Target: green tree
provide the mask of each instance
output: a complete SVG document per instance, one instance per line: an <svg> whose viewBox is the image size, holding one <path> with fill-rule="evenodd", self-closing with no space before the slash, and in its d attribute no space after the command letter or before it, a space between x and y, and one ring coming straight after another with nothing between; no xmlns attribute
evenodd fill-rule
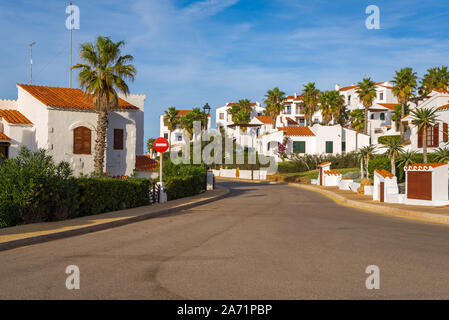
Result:
<svg viewBox="0 0 449 320"><path fill-rule="evenodd" d="M180 118L178 115L179 111L174 107L170 107L169 109L164 112L164 122L167 127L169 131L169 150L171 153L171 139L172 133L177 127L180 123Z"/></svg>
<svg viewBox="0 0 449 320"><path fill-rule="evenodd" d="M396 176L396 169L395 162L397 157L404 152L404 147L402 146L402 142L400 137L397 137L393 139L388 139L386 143L381 145L382 147L386 149L385 153L388 157L390 159L391 165L392 174Z"/></svg>
<svg viewBox="0 0 449 320"><path fill-rule="evenodd" d="M156 139L154 138L149 138L147 141L146 146L151 156L153 156L155 152L154 147L154 143Z"/></svg>
<svg viewBox="0 0 449 320"><path fill-rule="evenodd" d="M394 109L392 113L392 119L395 123L395 127L396 131L399 131L403 116L402 115L402 107L399 103L398 105L394 107ZM407 104L405 107L405 114L408 115L410 111L409 109L409 105Z"/></svg>
<svg viewBox="0 0 449 320"><path fill-rule="evenodd" d="M361 109L355 109L350 113L349 120L353 129L359 132L363 131L365 127L365 120L364 111Z"/></svg>
<svg viewBox="0 0 449 320"><path fill-rule="evenodd" d="M445 163L449 162L449 148L445 147L443 148L437 148L434 153L435 159L435 161L443 163Z"/></svg>
<svg viewBox="0 0 449 320"><path fill-rule="evenodd" d="M206 113L198 108L193 108L192 111L181 117L180 123L180 127L187 133L190 139L194 138L193 137L194 129L194 122L198 121L199 122L201 123L201 128L204 128L206 124Z"/></svg>
<svg viewBox="0 0 449 320"><path fill-rule="evenodd" d="M251 101L247 99L241 99L241 100L230 108L229 111L232 117L232 121L237 124L248 124L250 121L251 114L252 110Z"/></svg>
<svg viewBox="0 0 449 320"><path fill-rule="evenodd" d="M406 112L407 110L407 105L410 99L414 97L414 93L417 86L417 73L413 72L413 68L404 68L400 70L395 72L396 74L393 81L394 86L393 88L393 92L398 99L401 106L401 119L408 115ZM399 125L401 140L404 140L405 127L403 123L399 120Z"/></svg>
<svg viewBox="0 0 449 320"><path fill-rule="evenodd" d="M116 90L129 95L129 88L126 80L134 81L136 73L136 68L131 63L134 57L130 55L121 55L121 49L125 43L122 41L115 43L109 38L99 36L95 43L85 43L81 45L80 54L80 58L84 63L73 66L72 69L81 69L78 78L82 89L89 95L93 97L93 103L98 113L98 118L96 131L97 135L95 148L94 165L95 172L98 174L103 174L108 122L108 116L110 111L117 108L119 99Z"/></svg>
<svg viewBox="0 0 449 320"><path fill-rule="evenodd" d="M339 91L330 91L329 98L332 111L332 115L335 122L341 125L345 125L348 118L348 114L347 110L345 106L345 100L344 96L341 95Z"/></svg>
<svg viewBox="0 0 449 320"><path fill-rule="evenodd" d="M426 73L421 81L421 85L419 89L419 93L424 96L428 95L431 92L435 90L438 91L449 91L449 72L447 66L443 66L441 67L436 67L428 69Z"/></svg>
<svg viewBox="0 0 449 320"><path fill-rule="evenodd" d="M332 103L331 91L325 91L320 93L319 98L319 110L321 110L321 112L323 119L323 124L327 126L329 124L333 117L334 111Z"/></svg>
<svg viewBox="0 0 449 320"><path fill-rule="evenodd" d="M358 88L356 92L365 109L364 116L365 121L364 132L366 134L368 134L368 112L370 107L372 106L377 94L375 86L375 82L370 79L372 78L365 78L360 82L358 84Z"/></svg>
<svg viewBox="0 0 449 320"><path fill-rule="evenodd" d="M264 110L265 115L270 116L273 120L273 127L275 130L276 126L276 122L277 116L281 113L284 108L283 101L284 103L285 97L285 93L281 91L278 87L273 88L275 89L269 90L268 90L265 96L265 98L266 98L264 102L266 106L265 112Z"/></svg>
<svg viewBox="0 0 449 320"><path fill-rule="evenodd" d="M376 150L376 146L372 145L370 145L360 149L361 154L362 154L365 161L366 177L369 178L369 173L368 166L370 158L373 156Z"/></svg>
<svg viewBox="0 0 449 320"><path fill-rule="evenodd" d="M427 128L434 126L438 120L438 116L437 116L435 108L417 108L410 113L412 118L411 123L417 127L418 133L421 129L423 133L423 155L424 163L427 163Z"/></svg>
<svg viewBox="0 0 449 320"><path fill-rule="evenodd" d="M304 112L308 127L312 125L312 120L313 116L317 110L319 101L320 99L320 90L316 88L315 83L308 83L308 84L304 86L302 93L303 97L303 112Z"/></svg>

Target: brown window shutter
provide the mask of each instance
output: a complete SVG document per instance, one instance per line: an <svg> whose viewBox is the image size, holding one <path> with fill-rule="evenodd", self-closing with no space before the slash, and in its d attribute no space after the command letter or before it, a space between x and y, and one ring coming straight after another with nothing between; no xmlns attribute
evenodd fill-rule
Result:
<svg viewBox="0 0 449 320"><path fill-rule="evenodd" d="M433 129L433 147L439 147L439 124L436 124Z"/></svg>
<svg viewBox="0 0 449 320"><path fill-rule="evenodd" d="M75 154L91 154L91 130L85 127L79 127L75 129L74 129L73 133L74 137L73 152Z"/></svg>
<svg viewBox="0 0 449 320"><path fill-rule="evenodd" d="M419 128L418 135L418 148L422 148L423 146L423 128L421 128L420 130Z"/></svg>
<svg viewBox="0 0 449 320"><path fill-rule="evenodd" d="M443 142L447 142L449 141L448 137L449 139L448 134L448 125L447 123L443 123Z"/></svg>
<svg viewBox="0 0 449 320"><path fill-rule="evenodd" d="M124 148L124 130L122 129L114 129L114 150L123 150Z"/></svg>

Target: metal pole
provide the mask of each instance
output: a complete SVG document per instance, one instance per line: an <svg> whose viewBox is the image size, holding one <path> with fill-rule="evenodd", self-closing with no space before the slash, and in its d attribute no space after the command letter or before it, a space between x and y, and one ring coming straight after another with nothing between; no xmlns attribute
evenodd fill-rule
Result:
<svg viewBox="0 0 449 320"><path fill-rule="evenodd" d="M29 45L30 47L30 84L32 84L33 73L32 72L33 58L33 54L32 47L37 43L35 42L34 42Z"/></svg>
<svg viewBox="0 0 449 320"><path fill-rule="evenodd" d="M73 17L72 16L73 12L72 7L72 2L70 2L70 12L71 16L70 17L71 21L70 34L70 60L69 79L70 77L69 83L69 87L72 88L72 32L73 28L72 21Z"/></svg>
<svg viewBox="0 0 449 320"><path fill-rule="evenodd" d="M162 186L162 182L163 182L162 178L163 166L163 154L161 151L160 156L160 178L161 188Z"/></svg>

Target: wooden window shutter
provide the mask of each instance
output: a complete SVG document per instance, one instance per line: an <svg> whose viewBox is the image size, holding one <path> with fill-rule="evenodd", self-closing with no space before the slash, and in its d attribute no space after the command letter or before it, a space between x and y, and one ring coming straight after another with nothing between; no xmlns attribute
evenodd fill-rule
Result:
<svg viewBox="0 0 449 320"><path fill-rule="evenodd" d="M124 148L124 130L122 129L114 129L114 150L123 150Z"/></svg>
<svg viewBox="0 0 449 320"><path fill-rule="evenodd" d="M91 154L91 130L85 127L79 127L75 129L74 128L73 134L74 138L73 145L73 153L76 154Z"/></svg>
<svg viewBox="0 0 449 320"><path fill-rule="evenodd" d="M423 146L423 128L421 128L418 132L418 148L422 148Z"/></svg>
<svg viewBox="0 0 449 320"><path fill-rule="evenodd" d="M439 124L436 124L433 129L433 147L438 147L439 145Z"/></svg>
<svg viewBox="0 0 449 320"><path fill-rule="evenodd" d="M448 134L448 125L447 123L443 123L443 142L447 142L449 141L448 137L449 139Z"/></svg>

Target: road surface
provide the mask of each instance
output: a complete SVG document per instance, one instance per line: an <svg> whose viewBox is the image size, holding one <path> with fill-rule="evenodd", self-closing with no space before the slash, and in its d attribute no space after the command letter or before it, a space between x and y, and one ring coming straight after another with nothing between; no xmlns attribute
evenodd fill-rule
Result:
<svg viewBox="0 0 449 320"><path fill-rule="evenodd" d="M411 299L449 298L449 227L445 226L385 216L344 207L320 194L283 185L253 184L234 182L220 182L233 190L228 198L175 214L100 232L0 252L0 299L7 299L226 299ZM80 290L67 290L65 269L70 265L77 265L80 271ZM367 290L365 283L368 276L365 272L368 265L377 265L380 271L380 290Z"/></svg>

